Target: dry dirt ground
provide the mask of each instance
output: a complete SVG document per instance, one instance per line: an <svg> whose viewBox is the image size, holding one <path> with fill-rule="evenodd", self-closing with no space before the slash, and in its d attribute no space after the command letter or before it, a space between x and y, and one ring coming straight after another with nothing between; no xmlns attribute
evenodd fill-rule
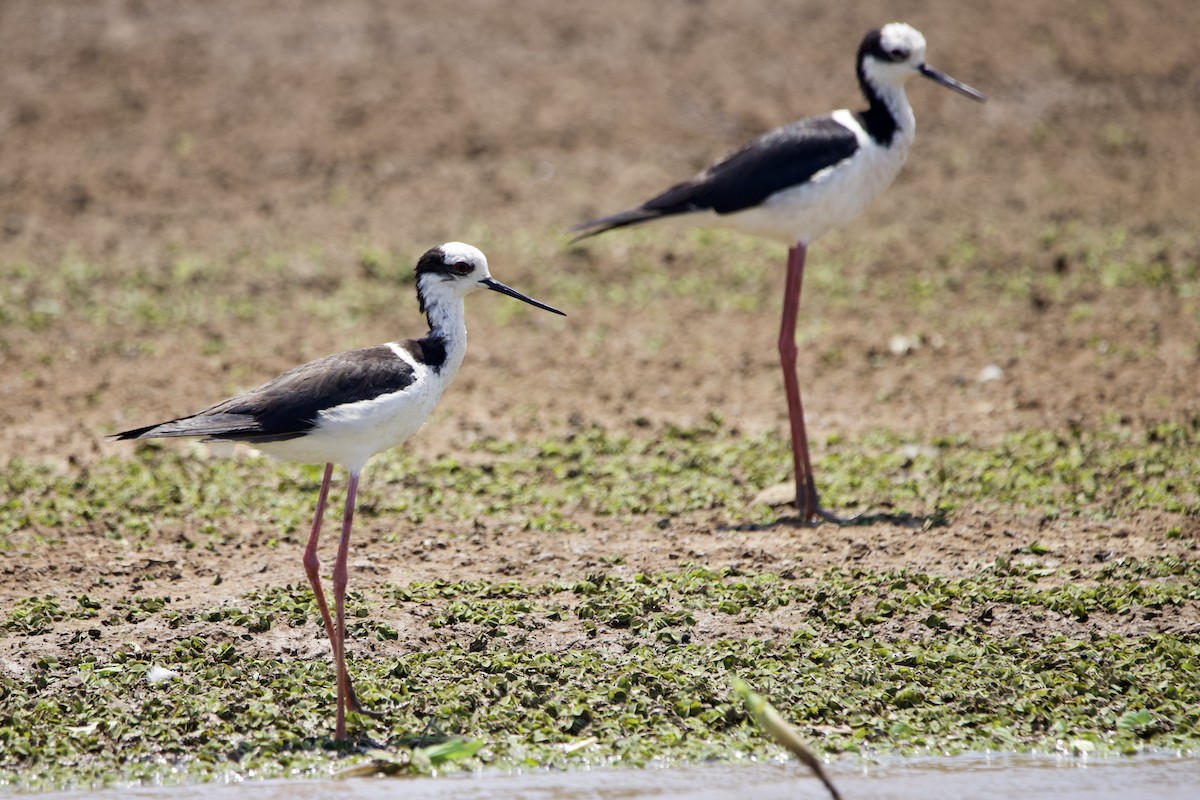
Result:
<svg viewBox="0 0 1200 800"><path fill-rule="evenodd" d="M186 2L8 0L0 5L0 259L49 270L67 258L167 267L180 253L246 264L245 291L261 304L286 303L307 291L303 252L352 270L362 243L413 256L448 238L485 245L497 276L516 286L537 285L537 270L567 270L600 284L627 273L622 233L579 252L560 241L522 247L590 216L624 207L689 174L751 136L800 116L858 103L851 56L865 30L898 17L927 34L930 63L990 94L986 107L917 80L909 91L921 128L903 175L860 222L812 247L813 260L836 259L860 286L898 270L937 270L933 257L969 240L990 270L1070 271L1076 251L1040 243L1048 230L1120 231L1171 261L1196 260L1200 73L1194 47L1200 12L1194 0L816 2L811 0L561 2L536 0ZM988 294L965 273L962 306L919 315L902 299L826 306L811 284L803 302L813 326L799 362L816 437L882 428L921 435L965 434L985 440L1012 431L1192 420L1199 413L1200 318L1149 290L1109 297L1101 286L1082 291L1091 311L1084 325L1067 326L1064 307L1036 298L997 331L960 322ZM728 308L705 313L666 298L634 313L609 303L571 308L570 328L530 315L504 327L481 318L464 372L414 446L428 454L451 453L459 436L556 431L580 419L630 429L635 418L688 425L716 410L746 430L785 429L786 418L774 349L777 301L752 314ZM610 519L585 520L583 533L552 537L500 527L442 531L443 548L413 530L388 546L366 525L354 554L356 586L441 577L579 575L615 552L630 570L669 568L683 558L777 570L798 562L818 569L856 558L866 565L954 572L1011 552L1015 542L1052 538L1062 563L1093 564L1098 556L1180 554L1199 531L1196 520L1157 513L1102 524L1078 520L1040 531L1037 520L978 511L920 536L903 526L725 531L699 516L657 537ZM223 331L180 331L142 355L133 344L147 329L61 325L11 334L0 354L0 454L80 464L111 451L104 434L219 398L231 382L250 382L317 355L412 333L419 323L406 288L394 314L351 331L314 325L299 313L267 327L251 318ZM21 552L0 554L2 602L104 575L115 598L155 579L155 590L208 606L244 590L300 580L299 545L245 554L267 532L250 525L213 552L169 542L147 554L95 535L65 542L48 558ZM662 230L661 268L683 278L700 249L678 232ZM887 338L899 331L939 344L887 358ZM279 253L294 260L284 273L252 274L257 260ZM772 296L782 282L781 257L762 266ZM1003 381L977 385L973 377L988 363L1003 367ZM226 344L216 357L202 352L212 335Z"/></svg>

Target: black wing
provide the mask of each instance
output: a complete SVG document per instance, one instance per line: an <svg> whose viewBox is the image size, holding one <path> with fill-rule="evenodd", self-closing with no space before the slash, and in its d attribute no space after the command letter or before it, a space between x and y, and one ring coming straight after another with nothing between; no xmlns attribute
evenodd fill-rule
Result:
<svg viewBox="0 0 1200 800"><path fill-rule="evenodd" d="M570 231L584 231L576 240L619 227L673 215L711 210L719 214L729 214L758 205L777 192L806 182L820 171L835 165L854 154L859 146L854 132L829 116L801 120L771 131L693 178L676 185L639 206L613 215L588 221L572 227Z"/></svg>
<svg viewBox="0 0 1200 800"><path fill-rule="evenodd" d="M366 400L406 389L415 379L413 367L385 344L328 356L299 366L255 389L224 401L194 415L115 434L114 439L125 439L202 436L211 441L267 442L288 440L304 435L314 426L321 411L334 406ZM410 351L415 343L406 342L401 345Z"/></svg>

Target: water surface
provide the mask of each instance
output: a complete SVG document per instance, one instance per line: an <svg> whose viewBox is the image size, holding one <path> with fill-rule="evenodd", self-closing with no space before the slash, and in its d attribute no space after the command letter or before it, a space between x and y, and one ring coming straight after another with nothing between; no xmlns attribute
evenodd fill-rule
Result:
<svg viewBox="0 0 1200 800"><path fill-rule="evenodd" d="M641 769L602 769L516 774L485 773L439 778L374 778L339 780L250 781L37 795L44 800L317 800L381 800L402 797L406 800L744 800L790 800L828 797L827 791L796 762ZM1021 755L968 755L945 758L895 758L873 763L836 762L828 770L846 800L933 800L937 798L1009 798L1016 800L1134 800L1139 797L1160 800L1197 800L1200 796L1200 759L1158 755L1119 759L1084 759Z"/></svg>

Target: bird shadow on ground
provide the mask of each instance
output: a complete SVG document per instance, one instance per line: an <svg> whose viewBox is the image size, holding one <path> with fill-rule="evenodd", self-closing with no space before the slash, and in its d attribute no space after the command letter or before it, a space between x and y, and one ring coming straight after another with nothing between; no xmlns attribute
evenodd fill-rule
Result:
<svg viewBox="0 0 1200 800"><path fill-rule="evenodd" d="M926 530L931 528L946 527L949 523L946 513L940 509L929 514L916 515L905 512L864 513L843 519L836 523L823 520L814 522L806 520L798 514L780 516L774 520L764 523L749 523L726 526L720 529L727 531L750 532L770 530L782 526L800 528L816 528L828 525L840 528L868 527L876 525L889 525L914 530Z"/></svg>
<svg viewBox="0 0 1200 800"><path fill-rule="evenodd" d="M364 752L371 749L385 746L364 732L354 732L347 738L339 741L334 738L331 730L328 736L304 736L279 745L276 752L281 755L289 753L335 752L344 755ZM248 739L230 749L227 753L228 761L235 764L239 763L247 756L253 755L259 745Z"/></svg>
<svg viewBox="0 0 1200 800"><path fill-rule="evenodd" d="M438 720L429 717L421 730L400 736L396 742L400 746L415 749L420 749L448 742L459 738L459 734L448 733L441 728Z"/></svg>

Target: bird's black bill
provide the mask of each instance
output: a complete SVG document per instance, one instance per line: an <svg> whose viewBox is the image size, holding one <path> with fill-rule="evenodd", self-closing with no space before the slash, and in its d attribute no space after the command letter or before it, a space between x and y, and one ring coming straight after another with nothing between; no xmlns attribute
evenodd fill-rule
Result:
<svg viewBox="0 0 1200 800"><path fill-rule="evenodd" d="M920 74L943 86L954 90L970 98L980 102L986 102L987 98L984 94L971 87L956 80L927 65L922 64L919 69Z"/></svg>
<svg viewBox="0 0 1200 800"><path fill-rule="evenodd" d="M494 279L489 277L482 281L483 285L492 290L520 300L534 306L553 313L565 316L565 313L553 307L533 299L517 291Z"/></svg>

